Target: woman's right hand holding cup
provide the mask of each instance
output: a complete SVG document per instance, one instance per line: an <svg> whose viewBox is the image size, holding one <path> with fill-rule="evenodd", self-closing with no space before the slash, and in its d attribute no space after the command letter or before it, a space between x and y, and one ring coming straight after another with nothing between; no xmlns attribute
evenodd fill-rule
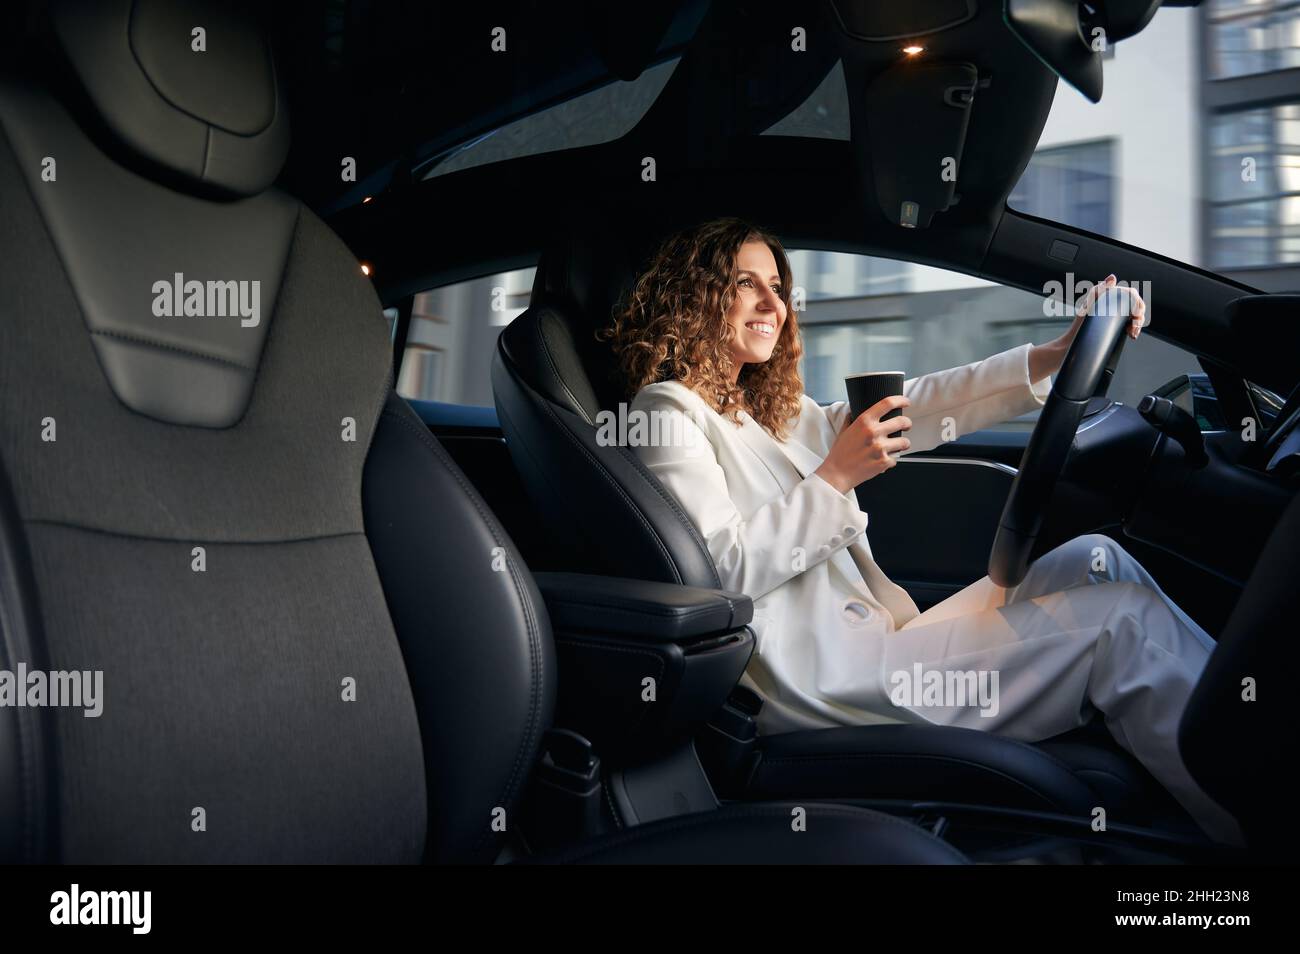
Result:
<svg viewBox="0 0 1300 954"><path fill-rule="evenodd" d="M894 467L898 461L893 455L910 449L910 440L905 436L891 437L887 435L910 429L912 421L903 415L882 421L881 417L894 409L907 407L911 402L904 395L890 395L868 408L840 431L828 455L815 473L842 493Z"/></svg>

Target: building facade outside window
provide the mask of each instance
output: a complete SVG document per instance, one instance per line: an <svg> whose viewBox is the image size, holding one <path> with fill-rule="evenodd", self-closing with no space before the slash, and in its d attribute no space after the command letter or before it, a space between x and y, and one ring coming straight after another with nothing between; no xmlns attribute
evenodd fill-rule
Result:
<svg viewBox="0 0 1300 954"><path fill-rule="evenodd" d="M1112 211L1115 188L1114 139L1095 141L1037 149L1008 200L1009 205L1027 213L1104 235L1112 234Z"/></svg>
<svg viewBox="0 0 1300 954"><path fill-rule="evenodd" d="M1300 3L1293 0L1212 0L1206 6L1209 41L1208 75L1212 80L1265 73L1300 66Z"/></svg>

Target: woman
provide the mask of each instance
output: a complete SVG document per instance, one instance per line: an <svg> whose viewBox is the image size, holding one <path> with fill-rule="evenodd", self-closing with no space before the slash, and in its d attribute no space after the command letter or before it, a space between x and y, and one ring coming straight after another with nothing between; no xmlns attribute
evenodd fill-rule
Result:
<svg viewBox="0 0 1300 954"><path fill-rule="evenodd" d="M1006 590L985 577L922 613L904 590L887 579L873 559L853 487L895 467L897 454L930 449L942 441L1039 408L1096 292L1116 285L1112 275L1083 303L1069 332L1046 345L1025 344L975 363L907 380L902 396L888 397L851 421L845 401L824 409L804 394L797 366L801 350L788 261L777 239L738 219L708 221L666 240L607 330L634 397L630 411L672 415L678 438L636 448L638 454L690 515L714 558L723 587L753 598L756 650L745 680L765 697L762 731L901 721L964 726L1035 742L1083 725L1099 708L1117 741L1142 761L1208 834L1221 841L1241 843L1236 822L1195 784L1176 749L1178 719L1215 642L1165 595L1142 566L1111 538L1095 534L1078 537L1039 557L1020 585ZM1134 339L1144 323L1145 304L1133 290L1119 289L1127 298ZM903 417L880 421L892 408L907 408Z"/></svg>

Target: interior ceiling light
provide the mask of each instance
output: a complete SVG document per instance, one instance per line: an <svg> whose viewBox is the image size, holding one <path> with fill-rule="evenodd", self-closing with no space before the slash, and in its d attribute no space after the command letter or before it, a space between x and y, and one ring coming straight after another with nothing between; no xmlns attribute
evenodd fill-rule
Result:
<svg viewBox="0 0 1300 954"><path fill-rule="evenodd" d="M917 45L910 45L903 48L904 53L910 56L914 56L923 52L924 47Z"/></svg>
<svg viewBox="0 0 1300 954"><path fill-rule="evenodd" d="M372 270L370 265L366 263L361 263L360 268L363 275L368 276L372 275Z"/></svg>

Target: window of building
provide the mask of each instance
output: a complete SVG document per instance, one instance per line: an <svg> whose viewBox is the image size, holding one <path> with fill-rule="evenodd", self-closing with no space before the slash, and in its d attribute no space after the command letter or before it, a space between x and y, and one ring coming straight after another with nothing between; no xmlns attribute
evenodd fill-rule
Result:
<svg viewBox="0 0 1300 954"><path fill-rule="evenodd" d="M1023 212L1104 235L1113 235L1112 209L1116 190L1113 139L1070 144L1040 149L1036 151L1008 199L1008 205Z"/></svg>
<svg viewBox="0 0 1300 954"><path fill-rule="evenodd" d="M1300 66L1300 3L1295 0L1212 0L1207 9L1209 73L1212 80L1257 74Z"/></svg>
<svg viewBox="0 0 1300 954"><path fill-rule="evenodd" d="M1295 103L1216 115L1209 119L1210 166L1209 203L1207 227L1209 267L1221 269L1300 262L1300 105Z"/></svg>

